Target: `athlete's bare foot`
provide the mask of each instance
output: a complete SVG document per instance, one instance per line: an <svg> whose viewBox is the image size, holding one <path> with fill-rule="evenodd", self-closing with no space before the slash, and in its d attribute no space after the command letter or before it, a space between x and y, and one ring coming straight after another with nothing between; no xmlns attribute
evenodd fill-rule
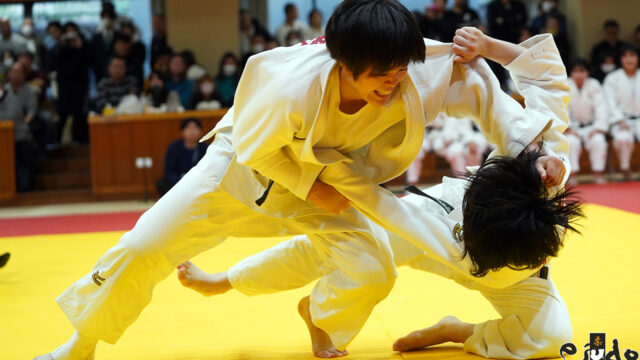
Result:
<svg viewBox="0 0 640 360"><path fill-rule="evenodd" d="M333 358L342 357L348 355L348 351L342 351L335 348L328 334L324 331L314 325L311 319L309 298L308 296L301 299L298 305L298 312L306 324L310 333L312 344L312 350L315 356L319 358Z"/></svg>
<svg viewBox="0 0 640 360"><path fill-rule="evenodd" d="M398 351L407 351L420 349L450 341L453 342L462 343L473 334L474 324L463 323L455 317L451 316L447 316L431 327L413 332L404 337L398 339L393 346L393 350Z"/></svg>
<svg viewBox="0 0 640 360"><path fill-rule="evenodd" d="M178 278L182 285L186 287L194 290L206 296L210 296L224 293L232 289L232 286L228 279L226 272L222 273L209 274L203 271L189 261L187 261L177 266L178 272Z"/></svg>

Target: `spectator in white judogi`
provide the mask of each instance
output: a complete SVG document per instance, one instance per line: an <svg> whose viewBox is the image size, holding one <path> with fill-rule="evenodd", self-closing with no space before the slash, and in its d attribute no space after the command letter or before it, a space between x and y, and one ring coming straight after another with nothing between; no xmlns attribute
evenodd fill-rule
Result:
<svg viewBox="0 0 640 360"><path fill-rule="evenodd" d="M589 63L584 59L578 59L571 65L569 83L571 90L571 99L569 103L569 127L565 133L570 145L570 158L572 173L571 182L576 184L575 174L580 171L580 157L583 145L588 151L592 170L594 174L594 182L600 184L606 182L602 175L606 165L607 149L607 141L605 136L609 126L609 112L602 87L597 80L589 76Z"/></svg>
<svg viewBox="0 0 640 360"><path fill-rule="evenodd" d="M280 44L286 44L287 37L289 33L294 32L298 32L302 34L306 33L308 30L308 26L303 22L298 19L298 9L296 5L292 3L287 3L284 9L286 17L285 23L280 26L276 32L275 36Z"/></svg>
<svg viewBox="0 0 640 360"><path fill-rule="evenodd" d="M614 146L618 154L621 169L624 175L625 180L631 180L631 175L630 162L634 144L634 135L640 139L640 93L640 77L637 70L638 66L638 52L636 48L631 45L626 44L621 47L620 56L621 68L610 73L604 80L604 86L605 94L611 110L611 119L612 127L611 132L614 139Z"/></svg>
<svg viewBox="0 0 640 360"><path fill-rule="evenodd" d="M451 171L455 174L463 174L467 172L466 166L479 166L482 160L482 156L488 145L483 136L477 137L473 129L473 123L468 119L457 119L441 114L436 121L440 121L441 126L440 130L433 131L429 134L431 150L440 156L444 157L451 167Z"/></svg>

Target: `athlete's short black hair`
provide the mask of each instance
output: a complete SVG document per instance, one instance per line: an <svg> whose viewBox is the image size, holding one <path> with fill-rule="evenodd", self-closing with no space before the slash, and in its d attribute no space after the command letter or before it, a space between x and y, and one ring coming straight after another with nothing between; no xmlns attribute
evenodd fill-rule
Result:
<svg viewBox="0 0 640 360"><path fill-rule="evenodd" d="M425 44L418 25L412 15L405 7L395 0L345 0L333 12L327 23L325 31L327 48L333 58L343 63L353 74L355 79L370 67L377 72L383 73L397 66L404 66L411 61L422 62L425 58Z"/></svg>
<svg viewBox="0 0 640 360"><path fill-rule="evenodd" d="M569 73L571 73L574 69L578 68L582 68L587 71L589 71L590 67L589 61L583 58L575 58L571 63L569 69Z"/></svg>
<svg viewBox="0 0 640 360"><path fill-rule="evenodd" d="M469 183L463 201L463 231L462 240L464 244L463 258L468 255L473 263L472 276L483 277L490 271L507 267L520 270L538 268L550 257L555 257L562 248L566 229L578 232L574 225L576 220L583 215L580 201L576 198L572 190L564 190L556 194L550 194L535 167L536 160L544 154L539 150L524 150L518 157L499 156L491 158L484 163L476 173L468 176Z"/></svg>

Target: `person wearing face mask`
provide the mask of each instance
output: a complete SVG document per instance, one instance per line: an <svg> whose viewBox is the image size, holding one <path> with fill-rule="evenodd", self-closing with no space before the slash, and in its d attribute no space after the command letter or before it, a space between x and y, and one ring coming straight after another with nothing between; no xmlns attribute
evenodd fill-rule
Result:
<svg viewBox="0 0 640 360"><path fill-rule="evenodd" d="M11 24L9 19L5 17L5 18L0 19L0 31L1 35L0 40L0 54L5 54L8 50L14 54L18 54L23 52L27 50L27 46L26 41L21 35L12 32ZM13 63L7 64L6 65L3 61L0 65L0 72L4 74L10 68Z"/></svg>
<svg viewBox="0 0 640 360"><path fill-rule="evenodd" d="M90 48L92 53L93 63L92 69L95 75L97 81L108 75L107 72L108 61L114 44L114 36L116 32L116 23L117 15L112 4L108 3L103 3L100 15L100 21L90 41Z"/></svg>
<svg viewBox="0 0 640 360"><path fill-rule="evenodd" d="M286 39L286 46L292 46L301 43L302 39L302 34L298 31L292 31L287 34Z"/></svg>
<svg viewBox="0 0 640 360"><path fill-rule="evenodd" d="M240 78L239 62L236 56L233 53L229 52L224 54L220 62L219 72L215 79L215 84L220 94L222 107L229 107L233 105L234 97Z"/></svg>
<svg viewBox="0 0 640 360"><path fill-rule="evenodd" d="M243 69L247 62L250 57L266 50L266 41L262 34L255 34L251 39L251 46L250 51L242 56L241 65ZM276 39L271 39L274 40Z"/></svg>
<svg viewBox="0 0 640 360"><path fill-rule="evenodd" d="M44 52L44 46L41 40L35 36L35 28L33 19L29 17L25 17L20 28L20 33L23 37L25 39L27 50L33 54L34 54L34 63L38 68L42 68L43 64L42 59L42 55Z"/></svg>
<svg viewBox="0 0 640 360"><path fill-rule="evenodd" d="M559 0L540 0L538 4L538 15L531 20L530 28L536 33L549 32L548 26L547 24L548 18L552 16L556 18L558 22L558 26L552 34L553 36L566 37L567 35L567 23L566 16L559 11L558 6Z"/></svg>
<svg viewBox="0 0 640 360"><path fill-rule="evenodd" d="M620 65L618 61L621 47L627 43L619 39L620 25L616 20L610 19L605 21L604 26L603 24L604 39L592 47L590 58L590 60L595 69L599 69L603 63L603 54L608 53L612 53L615 60L616 68Z"/></svg>
<svg viewBox="0 0 640 360"><path fill-rule="evenodd" d="M146 83L146 88L144 94L147 98L151 106L155 108L160 108L164 104L166 104L168 93L163 76L158 72L152 71L148 77Z"/></svg>
<svg viewBox="0 0 640 360"><path fill-rule="evenodd" d="M240 51L243 56L252 52L252 40L255 35L259 34L266 41L270 41L272 38L268 31L260 24L258 20L252 17L247 10L241 9L239 12L239 24L240 46ZM263 51L261 50L257 52Z"/></svg>
<svg viewBox="0 0 640 360"><path fill-rule="evenodd" d="M603 85L606 98L611 110L612 133L614 140L614 147L617 151L621 169L625 180L631 180L632 175L630 167L630 162L634 147L634 136L640 139L640 75L638 71L639 57L637 49L628 43L620 47L620 58L621 68L610 73L606 76Z"/></svg>
<svg viewBox="0 0 640 360"><path fill-rule="evenodd" d="M221 108L221 97L219 92L212 77L208 75L205 75L198 80L189 104L188 109L195 110L216 110Z"/></svg>
<svg viewBox="0 0 640 360"><path fill-rule="evenodd" d="M591 75L601 83L603 82L606 75L617 69L617 62L615 54L613 51L605 51L598 56L598 63L601 65L591 64Z"/></svg>

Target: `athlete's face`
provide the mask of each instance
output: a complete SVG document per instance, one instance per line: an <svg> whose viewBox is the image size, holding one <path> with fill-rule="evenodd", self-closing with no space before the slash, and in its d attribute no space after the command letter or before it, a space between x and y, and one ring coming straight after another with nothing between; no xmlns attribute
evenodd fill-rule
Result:
<svg viewBox="0 0 640 360"><path fill-rule="evenodd" d="M361 99L374 106L383 106L388 103L397 90L399 84L407 75L407 65L396 67L382 73L377 72L369 68L355 79L353 78L353 74L343 66L342 69L350 87L359 95Z"/></svg>

